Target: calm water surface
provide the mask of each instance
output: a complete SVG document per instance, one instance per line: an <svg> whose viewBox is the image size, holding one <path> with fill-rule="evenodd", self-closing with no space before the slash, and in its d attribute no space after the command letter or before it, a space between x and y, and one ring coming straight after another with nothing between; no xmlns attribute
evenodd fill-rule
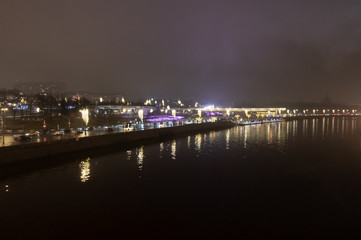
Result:
<svg viewBox="0 0 361 240"><path fill-rule="evenodd" d="M55 164L43 164L32 170L22 169L21 166L0 172L0 233L3 239L85 239L108 238L115 235L119 238L173 239L177 238L196 239L271 238L283 237L320 239L338 237L357 237L361 223L361 118L327 118L241 127L192 135L139 146L107 153L83 153L62 159Z"/></svg>

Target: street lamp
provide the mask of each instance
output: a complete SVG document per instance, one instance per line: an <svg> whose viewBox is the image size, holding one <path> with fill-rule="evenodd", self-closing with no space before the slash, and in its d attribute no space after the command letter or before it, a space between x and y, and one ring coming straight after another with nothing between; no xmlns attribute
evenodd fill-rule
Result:
<svg viewBox="0 0 361 240"><path fill-rule="evenodd" d="M3 146L5 143L5 112L9 109L5 108L1 108L2 114L2 126L3 142Z"/></svg>
<svg viewBox="0 0 361 240"><path fill-rule="evenodd" d="M143 121L143 115L144 113L142 109L141 109L138 111L138 115L141 121L142 123Z"/></svg>

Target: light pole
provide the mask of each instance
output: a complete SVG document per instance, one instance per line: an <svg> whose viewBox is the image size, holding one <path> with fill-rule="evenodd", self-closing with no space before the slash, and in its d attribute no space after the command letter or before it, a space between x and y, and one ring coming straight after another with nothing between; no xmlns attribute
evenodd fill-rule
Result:
<svg viewBox="0 0 361 240"><path fill-rule="evenodd" d="M5 108L1 108L2 114L2 129L3 141L3 145L5 145L5 112L9 109Z"/></svg>

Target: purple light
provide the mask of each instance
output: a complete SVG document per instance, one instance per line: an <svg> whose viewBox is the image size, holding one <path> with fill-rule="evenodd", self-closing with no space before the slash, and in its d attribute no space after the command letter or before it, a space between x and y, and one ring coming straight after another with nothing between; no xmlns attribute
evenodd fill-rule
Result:
<svg viewBox="0 0 361 240"><path fill-rule="evenodd" d="M12 109L17 110L27 110L28 108L28 106L26 105L18 105Z"/></svg>
<svg viewBox="0 0 361 240"><path fill-rule="evenodd" d="M206 111L205 112L207 116L221 116L224 115L220 112Z"/></svg>
<svg viewBox="0 0 361 240"><path fill-rule="evenodd" d="M174 116L176 117L170 116L166 116L168 117L159 117L146 119L146 121L151 122L156 122L167 121L171 121L180 120L184 118L183 116Z"/></svg>

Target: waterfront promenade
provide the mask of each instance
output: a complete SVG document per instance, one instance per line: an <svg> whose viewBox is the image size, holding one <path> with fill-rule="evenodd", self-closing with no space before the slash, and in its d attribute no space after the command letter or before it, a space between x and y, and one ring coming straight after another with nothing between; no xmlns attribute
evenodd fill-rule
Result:
<svg viewBox="0 0 361 240"><path fill-rule="evenodd" d="M135 131L112 133L100 135L95 135L79 138L78 137L61 139L54 141L45 141L33 143L9 146L0 148L0 165L12 164L27 160L33 159L44 158L57 155L98 148L109 146L123 146L135 142L139 142L154 139L165 138L190 133L228 128L235 125L229 121L218 121L216 122L212 122L197 124L192 124L170 127L147 129L140 131Z"/></svg>

